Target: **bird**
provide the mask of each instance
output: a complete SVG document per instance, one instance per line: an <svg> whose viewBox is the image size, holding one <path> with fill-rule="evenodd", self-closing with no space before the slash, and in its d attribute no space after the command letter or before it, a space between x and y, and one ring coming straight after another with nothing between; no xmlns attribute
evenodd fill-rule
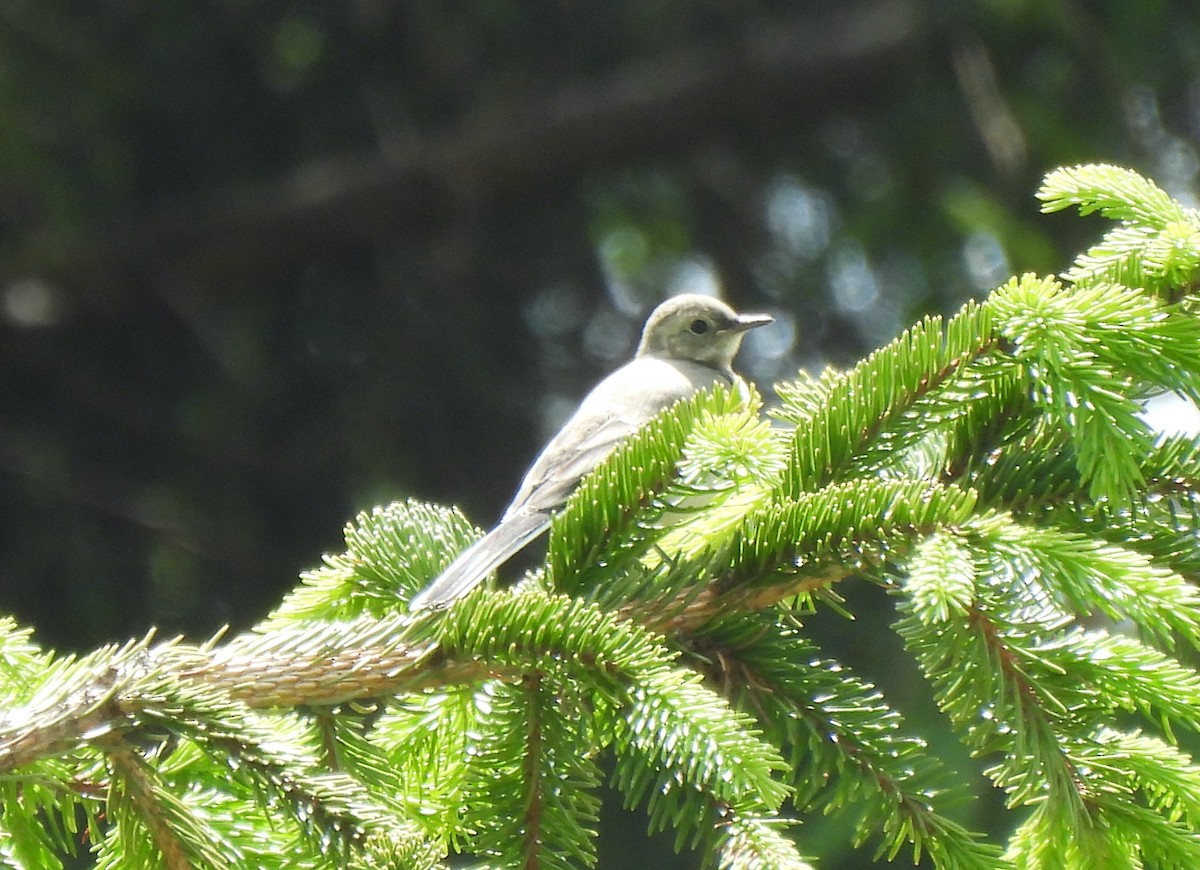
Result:
<svg viewBox="0 0 1200 870"><path fill-rule="evenodd" d="M466 595L488 576L547 529L555 515L578 485L615 447L662 410L703 388L719 383L735 383L732 363L746 331L773 322L767 314L741 314L715 297L685 293L666 299L651 312L644 326L634 358L596 385L532 464L497 525L454 559L449 566L409 602L409 612L445 608Z"/></svg>

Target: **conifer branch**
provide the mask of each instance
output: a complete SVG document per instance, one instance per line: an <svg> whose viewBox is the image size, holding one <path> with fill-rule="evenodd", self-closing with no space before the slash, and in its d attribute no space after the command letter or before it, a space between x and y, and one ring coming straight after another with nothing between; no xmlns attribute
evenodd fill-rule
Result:
<svg viewBox="0 0 1200 870"><path fill-rule="evenodd" d="M458 511L407 501L371 509L346 527L346 553L326 558L257 629L219 643L133 642L75 659L46 653L10 620L0 620L0 856L23 867L53 867L78 849L81 817L101 866L431 866L452 851L509 867L564 868L595 863L601 758L610 758L623 799L715 866L807 868L779 809L850 813L854 844L872 843L879 859L928 856L938 868L1200 867L1200 768L1182 747L1200 733L1200 591L1200 440L1154 437L1142 419L1141 402L1164 389L1200 400L1200 216L1128 170L1095 165L1051 173L1040 195L1049 211L1072 205L1120 221L1062 277L1019 276L949 319L927 318L854 368L780 384L775 429L763 423L754 391L715 389L671 407L604 460L554 521L546 564L512 591L479 590L441 612L405 615L402 605L478 534ZM947 810L964 790L936 747L867 680L820 650L806 635L807 614L822 608L853 614L852 577L884 586L899 602L896 629L950 727L1024 818L1006 844L989 842Z"/></svg>
<svg viewBox="0 0 1200 870"><path fill-rule="evenodd" d="M522 851L526 870L535 870L539 867L542 848L542 812L547 786L538 763L543 752L543 736L541 730L541 708L536 699L540 686L540 674L530 674L525 677L523 690L533 697L527 705L529 712L526 723L524 755L524 776L525 798Z"/></svg>
<svg viewBox="0 0 1200 870"><path fill-rule="evenodd" d="M144 761L119 740L106 740L106 754L115 780L121 783L119 787L137 809L137 814L127 814L130 821L141 819L148 829L154 844L161 854L165 865L170 870L191 870L192 866L188 860L181 844L164 820L163 813L154 796L154 789L150 786L144 765Z"/></svg>

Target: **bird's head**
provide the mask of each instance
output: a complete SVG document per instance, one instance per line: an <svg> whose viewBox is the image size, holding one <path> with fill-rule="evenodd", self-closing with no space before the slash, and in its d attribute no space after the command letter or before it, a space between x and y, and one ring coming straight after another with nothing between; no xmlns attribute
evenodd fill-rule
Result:
<svg viewBox="0 0 1200 870"><path fill-rule="evenodd" d="M729 369L747 330L770 323L774 319L764 314L740 314L724 303L712 297L691 294L673 297L660 304L648 317L636 355L691 361L725 370Z"/></svg>

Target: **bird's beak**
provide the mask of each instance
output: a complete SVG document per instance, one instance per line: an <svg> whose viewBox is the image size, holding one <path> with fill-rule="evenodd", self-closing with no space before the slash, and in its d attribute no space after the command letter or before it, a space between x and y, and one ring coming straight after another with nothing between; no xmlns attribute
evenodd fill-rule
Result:
<svg viewBox="0 0 1200 870"><path fill-rule="evenodd" d="M730 331L735 332L744 332L774 322L774 318L765 314L739 314L734 322L730 327Z"/></svg>

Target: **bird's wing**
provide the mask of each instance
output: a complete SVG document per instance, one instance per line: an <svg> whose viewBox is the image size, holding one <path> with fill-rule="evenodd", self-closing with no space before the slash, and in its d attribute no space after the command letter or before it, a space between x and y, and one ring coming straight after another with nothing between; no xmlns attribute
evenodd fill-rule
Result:
<svg viewBox="0 0 1200 870"><path fill-rule="evenodd" d="M550 512L564 504L581 479L594 468L623 440L635 431L642 421L624 416L610 416L584 421L577 421L577 425L564 430L550 443L527 473L517 494L504 517L528 511Z"/></svg>
<svg viewBox="0 0 1200 870"><path fill-rule="evenodd" d="M562 506L583 477L594 469L615 447L662 410L701 387L723 379L723 374L711 368L691 363L642 357L619 369L599 384L584 400L574 415L544 449L527 473L505 516L527 511L552 511Z"/></svg>
<svg viewBox="0 0 1200 870"><path fill-rule="evenodd" d="M546 513L520 513L505 517L498 526L461 553L430 585L414 596L409 605L410 611L444 607L465 595L486 578L489 574L549 527L551 516Z"/></svg>
<svg viewBox="0 0 1200 870"><path fill-rule="evenodd" d="M578 425L565 427L547 447L527 474L520 491L496 528L460 554L442 574L411 600L409 607L411 611L444 607L465 595L497 568L550 526L553 510L564 502L582 477L596 465L620 441L637 428L638 423L615 416L572 421Z"/></svg>

